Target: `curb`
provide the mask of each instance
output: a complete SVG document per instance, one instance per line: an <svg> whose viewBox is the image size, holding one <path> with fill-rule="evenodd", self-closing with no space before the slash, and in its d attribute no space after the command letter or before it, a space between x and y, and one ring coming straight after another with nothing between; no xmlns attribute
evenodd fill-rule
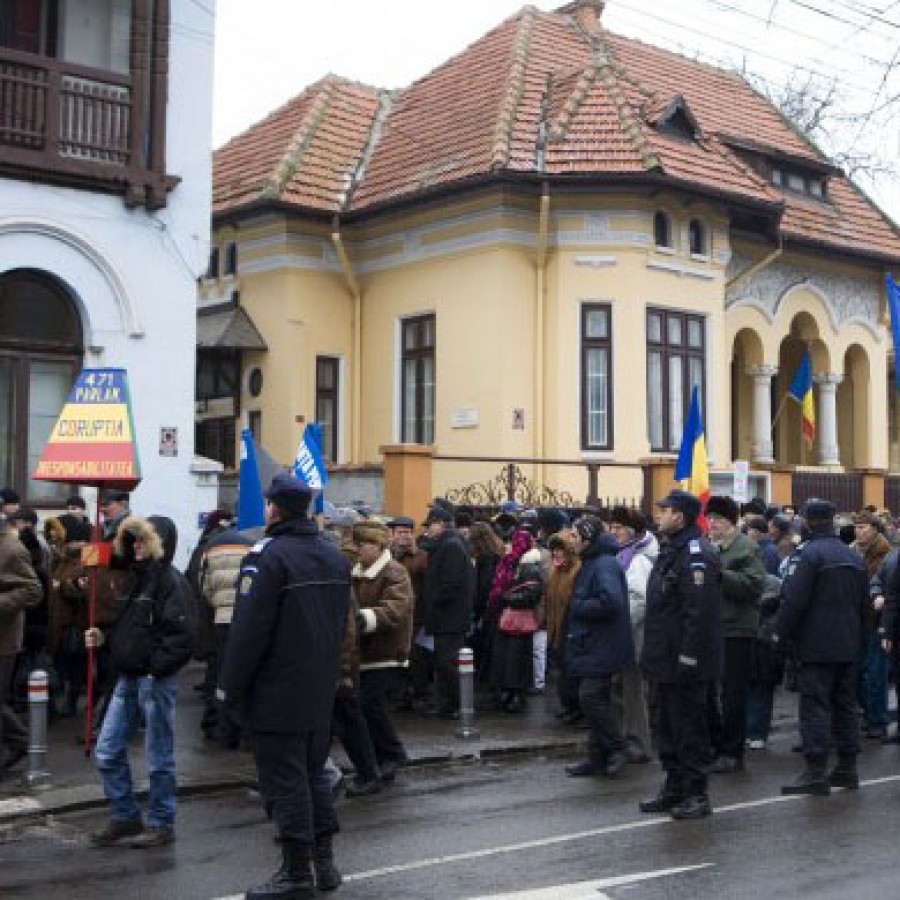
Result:
<svg viewBox="0 0 900 900"><path fill-rule="evenodd" d="M91 810L105 807L107 802L101 791L100 783L63 788L48 788L33 792L26 790L22 795L0 800L0 827L17 822L40 819L49 816ZM459 752L417 757L409 761L403 768L412 771L469 765L496 760L511 759L543 754L557 754L581 749L586 740L578 738L572 740L533 744L485 747L467 752L461 747ZM210 795L242 789L257 790L258 784L255 776L234 775L210 780L180 783L177 789L177 798L185 798ZM134 792L139 799L146 800L148 793L146 787Z"/></svg>

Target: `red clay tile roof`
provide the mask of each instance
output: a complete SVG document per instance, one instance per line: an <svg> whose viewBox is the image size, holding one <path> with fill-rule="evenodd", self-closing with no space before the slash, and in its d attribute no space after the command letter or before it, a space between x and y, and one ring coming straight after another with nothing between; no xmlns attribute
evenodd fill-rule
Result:
<svg viewBox="0 0 900 900"><path fill-rule="evenodd" d="M367 146L379 106L381 91L330 75L309 87L301 94L226 144L213 155L213 211L220 213L260 200L278 200L317 210L337 212L343 205L355 171Z"/></svg>
<svg viewBox="0 0 900 900"><path fill-rule="evenodd" d="M768 148L819 168L828 160L739 76L601 29L593 33L578 24L571 5L550 14L526 6L456 56L402 91L391 94L329 76L216 152L214 164L214 211L219 213L270 198L312 211L363 211L495 174L526 174L549 178L644 178L762 208L781 218L781 231L790 240L810 242L855 253L900 259L900 236L878 209L841 175L830 176L827 203L776 189L746 164L729 142ZM658 118L679 95L698 131L693 140L667 130Z"/></svg>

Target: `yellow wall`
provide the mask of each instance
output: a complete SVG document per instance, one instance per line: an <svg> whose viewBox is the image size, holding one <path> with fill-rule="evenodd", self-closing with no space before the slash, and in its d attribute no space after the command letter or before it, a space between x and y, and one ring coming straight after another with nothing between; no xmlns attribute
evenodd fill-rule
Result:
<svg viewBox="0 0 900 900"><path fill-rule="evenodd" d="M263 409L263 443L281 462L291 460L302 428L295 416L314 417L315 355L324 354L341 357L341 461L376 462L382 446L400 441L399 347L401 319L424 313L436 313L436 448L439 455L564 459L631 464L601 470L600 496L637 498L643 489L639 461L649 456L646 393L646 309L650 306L697 312L705 317L707 353L707 440L711 466L728 468L732 449L732 356L739 331L743 356L738 382L738 451L748 459L753 435L753 382L744 372L747 363L777 365L792 323L814 342L815 371L841 371L847 357L857 373L869 368L865 389L859 379L840 393L852 398L855 416L848 425L849 403L839 413L840 437L854 433L847 458L855 465L886 466L886 344L883 333L854 323L836 330L820 295L803 285L786 292L772 316L741 302L725 310L728 223L719 208L663 194L654 199L552 194L545 273L545 362L543 438L535 428L538 197L495 190L402 213L387 214L362 226L344 224L341 231L362 297L360 457L351 460L353 299L325 225L271 218L240 229L240 299L268 344L268 352L246 355L246 369L259 364L264 374L264 392L257 401L243 394L243 410ZM612 309L614 450L583 454L580 443L580 309L583 302L608 302ZM436 459L433 468L434 494L495 477L501 463L455 463ZM585 499L588 481L584 467L522 465L523 474ZM814 271L859 279L881 277L877 270L795 252L780 259ZM669 212L675 233L675 250L661 253L652 244L652 215L657 208ZM694 258L687 251L687 222L697 216L709 234L709 254ZM477 409L477 428L452 428L450 417L459 409ZM781 434L784 442L800 422L793 408L784 417ZM758 260L772 249L740 243L736 250ZM525 410L525 429L513 429L513 409Z"/></svg>

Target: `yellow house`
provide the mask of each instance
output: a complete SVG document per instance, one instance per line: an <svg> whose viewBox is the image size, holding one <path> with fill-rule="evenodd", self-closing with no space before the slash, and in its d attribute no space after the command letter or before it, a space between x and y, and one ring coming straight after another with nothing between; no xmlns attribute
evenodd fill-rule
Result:
<svg viewBox="0 0 900 900"><path fill-rule="evenodd" d="M585 499L590 464L599 496L634 498L659 491L670 477L691 389L699 384L715 483L729 489L733 460L750 461L753 491L786 502L822 485L843 489L849 505L893 496L888 469L900 446L888 433L892 356L886 323L884 275L900 258L900 234L885 216L827 158L738 76L604 30L600 0L578 0L550 13L527 6L419 81L399 91L385 91L329 75L217 151L214 163L214 255L200 291L198 447L233 464L236 424L250 425L278 460L291 461L304 421L323 423L328 460L345 468L437 452L422 472L421 496L391 494L387 504L418 514L421 499L491 479L504 461L517 461L529 482ZM799 410L782 398L805 349L811 353L816 382L817 440L811 448L801 442Z"/></svg>

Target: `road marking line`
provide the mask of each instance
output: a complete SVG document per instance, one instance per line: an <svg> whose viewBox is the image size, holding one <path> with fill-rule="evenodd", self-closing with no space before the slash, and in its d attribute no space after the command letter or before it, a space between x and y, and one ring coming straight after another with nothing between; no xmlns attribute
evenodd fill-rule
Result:
<svg viewBox="0 0 900 900"><path fill-rule="evenodd" d="M41 812L43 808L42 804L37 800L32 798L14 798L0 801L0 818L32 812Z"/></svg>
<svg viewBox="0 0 900 900"><path fill-rule="evenodd" d="M443 865L568 843L601 836L667 824L676 824L669 816L649 818L593 829L525 841L518 843L424 859L351 874L344 877L345 882L362 881ZM714 807L715 814L719 815L731 812L782 803L809 799L803 795L778 795L761 799ZM900 774L862 781L860 787L876 786L900 781ZM243 894L217 898L215 900L243 900Z"/></svg>
<svg viewBox="0 0 900 900"><path fill-rule="evenodd" d="M613 877L597 880L555 885L538 889L508 893L487 895L472 898L468 900L600 900L608 895L599 893L604 889L633 884L649 880L671 876L712 867L712 863L699 864Z"/></svg>

